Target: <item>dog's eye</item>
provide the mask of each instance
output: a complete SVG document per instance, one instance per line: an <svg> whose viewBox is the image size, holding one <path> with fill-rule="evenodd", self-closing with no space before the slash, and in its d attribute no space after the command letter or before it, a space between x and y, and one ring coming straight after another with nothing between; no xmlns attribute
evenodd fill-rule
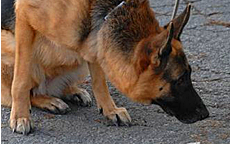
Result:
<svg viewBox="0 0 230 145"><path fill-rule="evenodd" d="M162 91L163 89L163 87L161 87L160 86L159 91Z"/></svg>

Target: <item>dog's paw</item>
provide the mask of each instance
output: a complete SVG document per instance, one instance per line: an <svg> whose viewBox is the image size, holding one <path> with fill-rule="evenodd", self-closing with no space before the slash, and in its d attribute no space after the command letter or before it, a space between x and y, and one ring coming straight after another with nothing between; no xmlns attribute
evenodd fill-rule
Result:
<svg viewBox="0 0 230 145"><path fill-rule="evenodd" d="M72 103L82 106L86 107L87 106L92 106L92 100L89 93L85 90L83 89L81 89L81 92L76 94L70 95L68 95L64 98L63 99Z"/></svg>
<svg viewBox="0 0 230 145"><path fill-rule="evenodd" d="M34 124L32 120L27 118L19 118L17 119L10 119L10 127L12 128L13 132L16 132L21 134L26 135L32 131L34 127Z"/></svg>
<svg viewBox="0 0 230 145"><path fill-rule="evenodd" d="M100 110L103 111L104 117L105 115L108 119L112 120L113 123L117 126L119 126L123 124L129 126L131 122L131 118L129 114L125 108L115 108L114 110L109 112L105 112L104 110Z"/></svg>
<svg viewBox="0 0 230 145"><path fill-rule="evenodd" d="M71 110L67 104L62 100L58 98L50 98L50 100L46 102L45 102L39 107L42 109L54 114L65 114Z"/></svg>

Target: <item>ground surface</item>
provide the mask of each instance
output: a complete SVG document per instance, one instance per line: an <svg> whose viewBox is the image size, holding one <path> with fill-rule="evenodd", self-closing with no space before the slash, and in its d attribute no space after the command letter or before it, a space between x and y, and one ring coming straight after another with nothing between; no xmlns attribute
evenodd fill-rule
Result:
<svg viewBox="0 0 230 145"><path fill-rule="evenodd" d="M35 122L36 127L34 132L27 136L12 133L7 123L10 115L10 109L2 107L1 122L1 139L2 143L192 143L196 142L205 143L230 143L230 30L229 26L230 18L230 0L224 0L218 1L214 0L190 0L194 4L193 14L189 23L185 30L182 38L187 56L193 69L192 77L195 88L202 97L210 112L210 117L203 121L190 125L182 124L174 118L168 116L156 105L146 106L133 103L118 92L115 88L110 85L110 92L118 106L125 106L132 118L133 122L131 127L119 127L108 125L104 117L97 112L95 101L93 106L89 108L71 106L72 111L65 115L53 115L34 108L32 111L32 116ZM166 23L170 18L174 2L171 0L151 0L151 4L154 9L159 20L162 25ZM185 7L185 4L188 0L181 0L180 11ZM84 85L91 94L92 92L90 85Z"/></svg>

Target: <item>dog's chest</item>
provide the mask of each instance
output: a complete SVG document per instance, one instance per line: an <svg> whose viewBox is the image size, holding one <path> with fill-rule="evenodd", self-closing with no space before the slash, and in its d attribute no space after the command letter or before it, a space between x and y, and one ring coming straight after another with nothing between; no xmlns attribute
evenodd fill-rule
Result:
<svg viewBox="0 0 230 145"><path fill-rule="evenodd" d="M34 51L35 49L33 56L36 62L39 62L39 64L45 67L50 68L54 68L64 66L70 66L68 67L79 65L77 64L81 63L81 59L78 53L72 49L71 49L66 46L61 45L51 41L42 36L37 36L36 39L34 46Z"/></svg>

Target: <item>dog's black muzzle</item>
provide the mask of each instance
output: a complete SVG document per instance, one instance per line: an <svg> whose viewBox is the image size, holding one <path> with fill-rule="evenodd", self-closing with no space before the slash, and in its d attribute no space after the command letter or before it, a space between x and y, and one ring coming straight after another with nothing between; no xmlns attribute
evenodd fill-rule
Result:
<svg viewBox="0 0 230 145"><path fill-rule="evenodd" d="M196 92L193 87L192 84L188 85L184 88L182 88L179 90L173 87L173 84L171 90L171 94L168 94L168 96L164 96L157 99L152 102L153 104L157 104L158 105L168 114L172 116L174 116L180 121L187 124L202 120L208 117L209 117L209 113L206 107L200 97Z"/></svg>

